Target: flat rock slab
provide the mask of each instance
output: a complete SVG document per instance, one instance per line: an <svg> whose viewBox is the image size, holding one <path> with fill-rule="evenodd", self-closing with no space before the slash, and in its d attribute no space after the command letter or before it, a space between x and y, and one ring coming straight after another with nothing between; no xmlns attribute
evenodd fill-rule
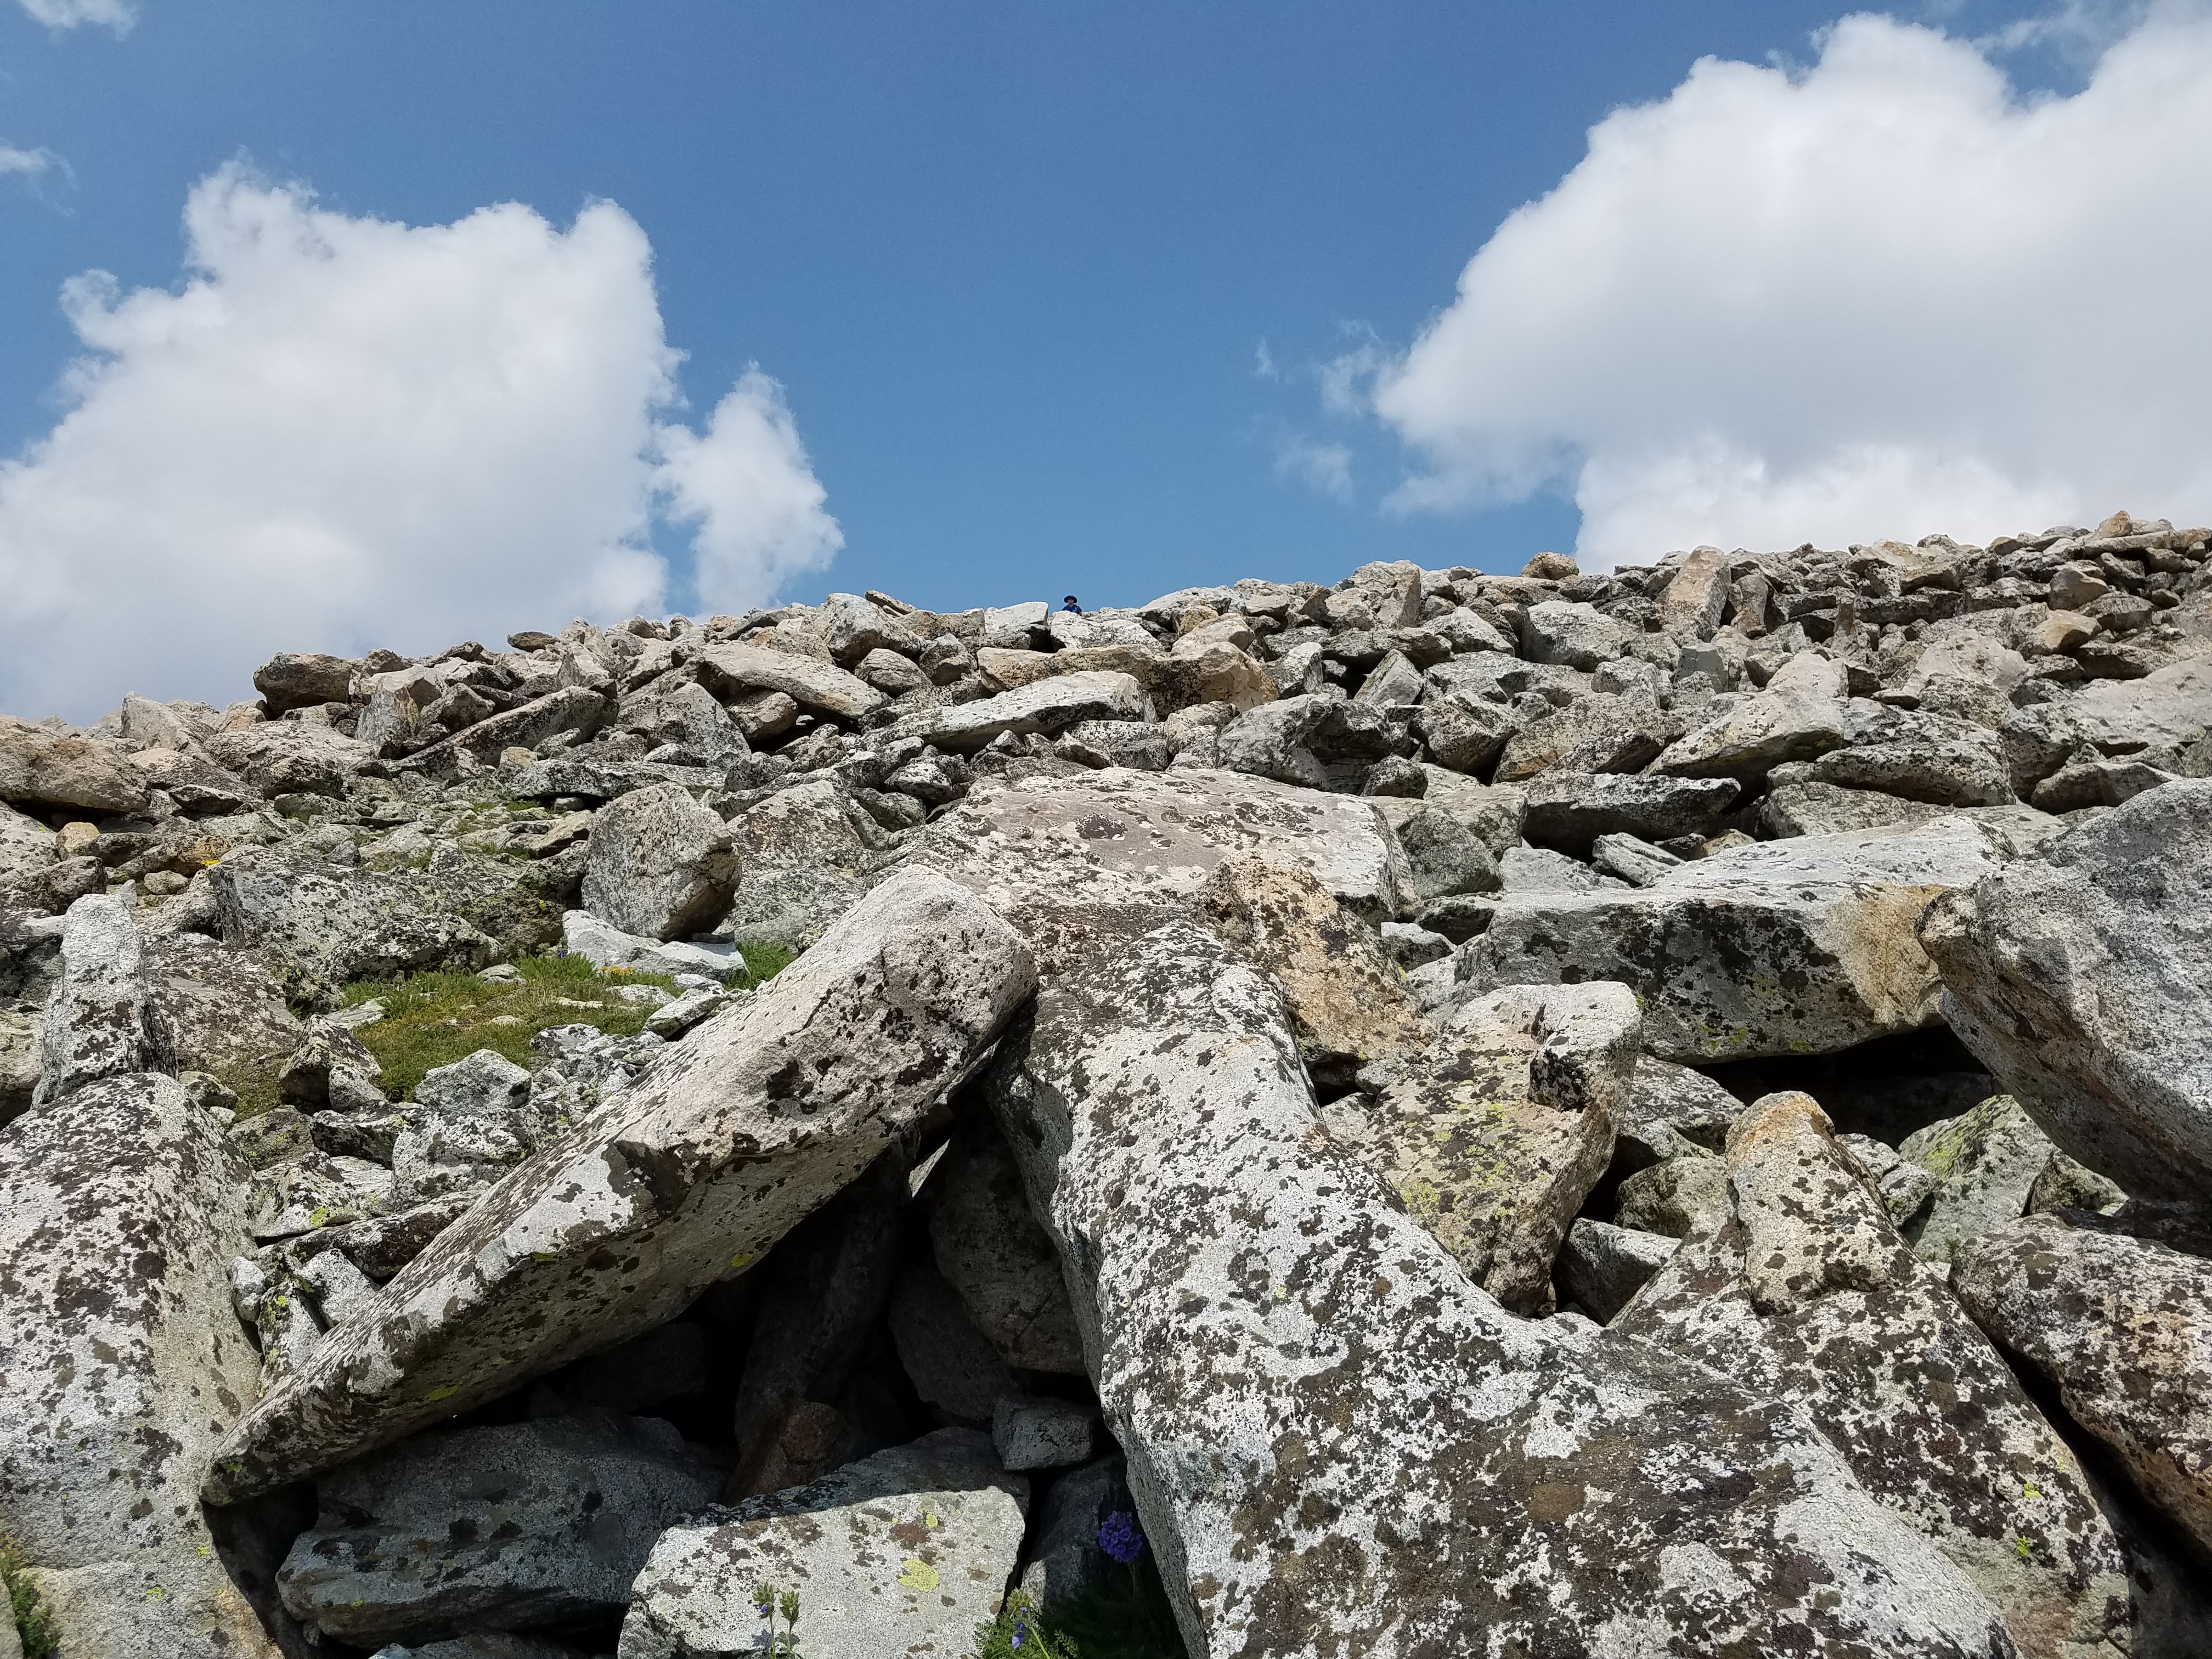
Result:
<svg viewBox="0 0 2212 1659"><path fill-rule="evenodd" d="M693 658L700 682L725 702L749 691L768 690L783 693L809 712L849 720L858 719L888 702L887 696L833 664L792 653L740 643L710 646Z"/></svg>
<svg viewBox="0 0 2212 1659"><path fill-rule="evenodd" d="M968 893L933 872L914 869L890 879L759 994L703 1024L647 1077L506 1176L318 1349L311 1361L237 1425L206 1485L210 1500L227 1504L351 1458L665 1321L712 1283L745 1270L798 1221L866 1168L893 1137L916 1122L993 1041L1035 985L1030 955L1008 927Z"/></svg>
<svg viewBox="0 0 2212 1659"><path fill-rule="evenodd" d="M2063 1151L2138 1196L2201 1206L2212 1188L2212 1032L2203 1016L2212 978L2212 781L2172 781L2140 795L1932 908L1920 937L1943 974L1943 1013L1953 1028Z"/></svg>
<svg viewBox="0 0 2212 1659"><path fill-rule="evenodd" d="M1790 1093L1765 1097L1738 1118L1727 1141L1729 1223L1684 1245L1611 1323L1610 1330L1691 1358L1760 1395L1807 1409L1869 1491L1936 1544L1999 1612L2021 1653L2039 1659L2084 1659L2125 1644L2130 1622L2127 1563L2080 1464L1933 1269L1917 1261L1809 1096Z"/></svg>
<svg viewBox="0 0 2212 1659"><path fill-rule="evenodd" d="M109 1659L274 1659L277 1650L216 1559L197 1492L218 1438L252 1397L260 1361L232 1308L226 1264L252 1248L246 1227L247 1172L212 1116L194 1108L174 1079L143 1073L106 1079L21 1116L0 1134L0 1530L15 1540L53 1612L62 1654Z"/></svg>
<svg viewBox="0 0 2212 1659"><path fill-rule="evenodd" d="M2212 1264L2158 1243L2128 1237L2116 1222L2072 1212L2030 1216L1963 1244L1952 1263L1951 1283L1974 1320L2005 1350L2058 1388L2067 1414L2112 1451L2144 1496L2206 1551L2212 1552L2212 1402L2208 1402L2204 1379L2212 1374Z"/></svg>
<svg viewBox="0 0 2212 1659"><path fill-rule="evenodd" d="M123 813L138 811L147 804L148 785L129 762L128 753L120 744L71 732L58 732L10 716L0 715L0 800L74 807L91 812Z"/></svg>
<svg viewBox="0 0 2212 1659"><path fill-rule="evenodd" d="M1395 918L1410 900L1411 872L1395 836L1375 807L1362 800L1229 772L1194 769L1161 774L1108 768L1079 776L1027 779L999 789L979 789L921 832L913 858L953 875L1005 915L1038 914L1080 907L1182 908L1229 854L1270 847L1298 860L1335 898L1374 924Z"/></svg>
<svg viewBox="0 0 2212 1659"><path fill-rule="evenodd" d="M1130 1484L1190 1651L1216 1659L1312 1659L1457 1653L1477 1631L1500 1654L2003 1655L2012 1651L1989 1605L1933 1547L1867 1495L1807 1420L1662 1354L1565 1322L1516 1319L1481 1291L1321 1124L1273 990L1191 923L1107 938L1043 987L1034 1018L1010 1033L992 1080L993 1100L1067 1268L1107 1421L1128 1457Z"/></svg>
<svg viewBox="0 0 2212 1659"><path fill-rule="evenodd" d="M1121 672L1096 670L1060 674L986 698L938 709L924 719L920 733L939 748L965 752L976 751L1003 733L1054 735L1079 722L1099 720L1145 720L1153 718L1152 704L1142 684L1133 676Z"/></svg>
<svg viewBox="0 0 2212 1659"><path fill-rule="evenodd" d="M630 1583L662 1530L714 1500L726 1473L665 1421L596 1413L423 1434L328 1474L317 1481L318 1522L295 1540L276 1580L286 1609L332 1638L361 1646L434 1638L463 1629L524 1630L606 1618L625 1606Z"/></svg>
<svg viewBox="0 0 2212 1659"><path fill-rule="evenodd" d="M1923 909L1943 892L1976 881L1998 866L1990 837L1976 824L1955 817L1904 831L1874 830L1763 843L1680 864L1639 890L1516 894L1510 884L1486 932L1462 949L1457 975L1479 991L1506 985L1616 980L1632 986L1643 1000L1647 1045L1654 1054L1681 1063L1832 1052L1933 1023L1940 989L1935 968L1913 933Z"/></svg>
<svg viewBox="0 0 2212 1659"><path fill-rule="evenodd" d="M972 1651L977 1626L995 1617L1018 1559L1028 1506L1028 1481L998 1468L988 1435L951 1428L849 1464L818 1481L707 1512L665 1533L636 1579L617 1650L619 1659L714 1659L766 1649L766 1626L754 1599L755 1586L798 1592L797 1651L810 1659L941 1659Z"/></svg>

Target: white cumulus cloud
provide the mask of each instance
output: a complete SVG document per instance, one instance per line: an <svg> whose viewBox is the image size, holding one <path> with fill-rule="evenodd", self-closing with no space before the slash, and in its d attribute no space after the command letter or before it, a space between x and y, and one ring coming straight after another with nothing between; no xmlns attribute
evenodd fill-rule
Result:
<svg viewBox="0 0 2212 1659"><path fill-rule="evenodd" d="M696 525L704 597L763 595L782 574L825 560L838 536L773 383L750 373L715 413L703 438L662 418L678 401L643 230L612 204L589 205L565 231L516 204L489 207L450 225L417 227L319 210L303 190L266 185L234 167L202 181L187 203L188 275L179 289L122 291L102 272L71 280L63 305L87 351L64 379L67 410L50 432L0 469L0 708L82 716L114 705L127 689L161 696L241 696L252 667L278 649L422 651L586 615L611 618L662 604L669 573L647 539L657 508Z"/></svg>
<svg viewBox="0 0 2212 1659"><path fill-rule="evenodd" d="M2024 96L1981 46L1879 15L1850 16L1820 37L1818 61L1796 70L1705 58L1664 101L1616 112L1590 131L1587 157L1548 195L1511 215L1462 271L1456 295L1404 355L1372 368L1370 402L1421 462L1392 500L1403 511L1512 501L1547 485L1571 488L1583 514L1580 550L1599 562L1639 560L1700 542L1761 549L1946 532L1971 538L2059 521L2094 522L2113 509L2212 520L2212 342L2203 276L2212 252L2212 13L2190 3L2154 8L2102 52L2082 89L2069 95Z"/></svg>
<svg viewBox="0 0 2212 1659"><path fill-rule="evenodd" d="M136 21L136 9L125 0L18 0L21 7L32 18L54 30L68 29L88 24L107 27L119 37L128 32Z"/></svg>

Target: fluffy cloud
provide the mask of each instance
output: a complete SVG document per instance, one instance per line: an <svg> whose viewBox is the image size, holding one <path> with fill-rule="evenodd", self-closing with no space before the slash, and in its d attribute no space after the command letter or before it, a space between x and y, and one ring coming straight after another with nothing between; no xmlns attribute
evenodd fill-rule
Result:
<svg viewBox="0 0 2212 1659"><path fill-rule="evenodd" d="M521 205L490 206L449 226L415 227L319 210L307 196L226 169L196 187L186 208L190 276L179 289L124 293L102 272L66 284L63 305L88 353L64 377L68 411L47 435L0 469L0 708L81 716L113 704L128 688L158 696L239 696L251 666L279 648L414 651L661 605L669 573L647 541L656 507L695 524L707 599L750 597L835 550L838 534L772 383L748 374L700 437L659 419L678 399L642 230L612 204L590 205L565 232Z"/></svg>
<svg viewBox="0 0 2212 1659"><path fill-rule="evenodd" d="M128 32L136 20L136 9L125 0L18 0L23 10L37 21L53 29L67 29L88 24L106 27L119 37Z"/></svg>
<svg viewBox="0 0 2212 1659"><path fill-rule="evenodd" d="M2117 507L2200 521L2212 517L2212 415L2201 392L2212 366L2202 275L2212 253L2212 15L2194 5L2156 9L2104 52L2083 89L2069 96L2022 96L1979 46L1877 15L1850 16L1820 38L1818 61L1799 70L1703 59L1665 101L1618 112L1591 130L1587 156L1549 195L1510 217L1463 270L1455 298L1404 355L1374 371L1370 403L1423 462L1393 499L1404 511L1501 502L1564 484L1583 509L1582 551L1603 563L1704 542L1759 548L2094 521Z"/></svg>

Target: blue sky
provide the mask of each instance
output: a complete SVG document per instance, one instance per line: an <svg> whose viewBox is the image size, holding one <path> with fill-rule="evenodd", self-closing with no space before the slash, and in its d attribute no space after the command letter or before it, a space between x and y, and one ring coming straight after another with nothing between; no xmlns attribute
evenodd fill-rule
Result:
<svg viewBox="0 0 2212 1659"><path fill-rule="evenodd" d="M0 3L0 143L49 159L0 183L0 452L27 456L69 406L57 379L82 346L58 299L67 278L99 268L127 290L180 284L187 193L228 162L345 216L442 226L497 202L522 202L562 228L594 198L617 203L648 238L661 318L695 423L752 363L776 380L844 543L833 564L789 582L793 598L875 586L941 608L1076 591L1091 603L1136 603L1173 586L1253 574L1330 580L1369 557L1504 568L1578 537L1573 477L1555 477L1516 503L1462 489L1446 507L1395 511L1384 498L1443 452L1423 416L1363 407L1364 380L1450 305L1461 271L1516 208L1549 192L1583 160L1588 130L1618 107L1668 98L1700 57L1805 64L1835 7L1803 3L1298 4L441 4L143 1L129 30L50 27ZM2098 39L2062 30L1993 58L2021 96L2079 90ZM2037 14L2021 7L1950 6L1893 14L1978 38ZM683 526L647 530L673 565L668 602L690 605ZM1319 369L1334 360L1355 378L1331 409ZM518 601L515 627L544 621Z"/></svg>

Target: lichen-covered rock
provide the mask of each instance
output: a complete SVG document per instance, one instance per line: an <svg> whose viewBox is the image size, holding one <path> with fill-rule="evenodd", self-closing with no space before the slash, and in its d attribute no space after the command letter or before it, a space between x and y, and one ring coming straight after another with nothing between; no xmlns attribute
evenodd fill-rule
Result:
<svg viewBox="0 0 2212 1659"><path fill-rule="evenodd" d="M1715 719L1680 737L1653 761L1654 772L1681 777L1729 777L1754 784L1778 765L1816 757L1848 742L1842 699L1847 678L1842 664L1806 651L1790 659L1760 692L1747 697Z"/></svg>
<svg viewBox="0 0 2212 1659"><path fill-rule="evenodd" d="M1338 900L1373 924L1396 918L1410 900L1410 872L1394 835L1374 806L1364 801L1232 774L1196 769L1157 774L1110 768L1077 777L1035 778L974 793L921 832L910 857L946 872L1012 917L1072 908L1181 910L1220 862L1232 853L1271 847L1299 861Z"/></svg>
<svg viewBox="0 0 2212 1659"><path fill-rule="evenodd" d="M62 1654L112 1659L276 1659L277 1650L216 1561L197 1492L217 1438L253 1395L259 1362L232 1308L226 1264L247 1250L245 1170L213 1117L193 1107L174 1079L140 1073L88 1083L59 1103L28 1112L0 1133L0 1530L15 1541L53 1613Z"/></svg>
<svg viewBox="0 0 2212 1659"><path fill-rule="evenodd" d="M1647 887L1624 891L1505 895L1486 931L1461 951L1457 975L1477 988L1609 978L1631 985L1642 999L1650 1052L1679 1062L1830 1052L1934 1022L1939 987L1936 970L1913 933L1922 910L1944 890L1976 881L1997 865L1989 837L1971 821L1949 817L1913 830L1802 837L1739 848L1672 867Z"/></svg>
<svg viewBox="0 0 2212 1659"><path fill-rule="evenodd" d="M199 933L178 933L148 939L144 949L144 970L179 1068L230 1077L276 1064L307 1041L307 1029L287 1005L281 982L258 955L231 950Z"/></svg>
<svg viewBox="0 0 2212 1659"><path fill-rule="evenodd" d="M740 870L729 826L678 784L669 783L632 791L600 811L593 821L583 880L584 908L628 933L663 940L685 938L705 931L722 916L737 887Z"/></svg>
<svg viewBox="0 0 2212 1659"><path fill-rule="evenodd" d="M730 643L707 647L693 658L700 683L726 702L753 691L781 692L810 712L849 720L859 719L889 702L884 694L829 661L742 643Z"/></svg>
<svg viewBox="0 0 2212 1659"><path fill-rule="evenodd" d="M10 716L0 715L0 800L72 807L92 812L125 813L142 810L148 803L148 785L131 764L128 753L121 744L68 731L58 732Z"/></svg>
<svg viewBox="0 0 2212 1659"><path fill-rule="evenodd" d="M1613 1139L1634 1071L1642 1032L1633 995L1624 986L1602 982L1568 987L1511 988L1474 1000L1454 1012L1439 1036L1381 1093L1364 1153L1412 1216L1443 1243L1470 1279L1516 1312L1546 1312L1553 1305L1550 1269L1571 1222L1611 1159Z"/></svg>
<svg viewBox="0 0 2212 1659"><path fill-rule="evenodd" d="M990 1119L977 1115L961 1123L920 1195L938 1270L959 1295L976 1325L1012 1367L1075 1375L1085 1370L1079 1333L1053 1244L1030 1216L1012 1155Z"/></svg>
<svg viewBox="0 0 2212 1659"><path fill-rule="evenodd" d="M349 700L356 668L354 663L326 653L283 652L254 672L254 687L262 693L270 716L280 715L293 709Z"/></svg>
<svg viewBox="0 0 2212 1659"><path fill-rule="evenodd" d="M795 951L809 946L873 884L872 844L861 828L866 814L827 780L814 780L783 789L745 811L731 827L743 871L715 932L732 939L777 944Z"/></svg>
<svg viewBox="0 0 2212 1659"><path fill-rule="evenodd" d="M579 1623L617 1613L660 1532L715 1498L724 1471L665 1421L592 1413L428 1433L327 1473L316 1481L318 1521L295 1540L276 1579L285 1608L331 1638L363 1647L449 1636L458 1629L523 1630Z"/></svg>
<svg viewBox="0 0 2212 1659"><path fill-rule="evenodd" d="M1068 1270L1099 1394L1188 1644L1212 1659L1293 1659L1450 1652L1477 1631L1502 1651L2003 1655L2010 1650L1989 1605L1931 1547L1865 1494L1805 1419L1643 1346L1505 1314L1318 1123L1291 1036L1267 984L1192 925L1093 933L1087 953L1045 984L1033 1019L1009 1035L993 1098Z"/></svg>
<svg viewBox="0 0 2212 1659"><path fill-rule="evenodd" d="M970 1650L977 1626L995 1617L1018 1561L1029 1501L1027 1480L999 1468L986 1434L949 1428L858 1461L816 1482L705 1512L664 1533L634 1585L617 1650L620 1659L717 1659L763 1647L766 1625L754 1600L756 1585L798 1591L797 1650L810 1659L938 1659Z"/></svg>
<svg viewBox="0 0 2212 1659"><path fill-rule="evenodd" d="M1718 831L1721 817L1736 799L1741 787L1731 779L1554 772L1532 779L1528 787L1524 832L1530 842L1585 858L1597 836L1626 832L1653 842L1693 834L1710 836Z"/></svg>
<svg viewBox="0 0 2212 1659"><path fill-rule="evenodd" d="M129 896L94 894L76 900L68 912L61 938L61 976L46 1003L40 1028L40 1076L33 1103L54 1101L93 1081L125 1073L173 1068L173 1058L166 1024L148 985L141 933Z"/></svg>
<svg viewBox="0 0 2212 1659"><path fill-rule="evenodd" d="M1729 1126L1744 1103L1707 1074L1646 1054L1639 1059L1616 1141L1616 1157L1625 1158L1631 1171L1674 1159L1719 1152Z"/></svg>
<svg viewBox="0 0 2212 1659"><path fill-rule="evenodd" d="M926 1256L908 1259L890 1297L887 1323L903 1369L921 1400L948 1418L969 1425L988 1425L1002 1401L1019 1397L1021 1386L990 1340L977 1328L959 1296Z"/></svg>
<svg viewBox="0 0 2212 1659"><path fill-rule="evenodd" d="M2026 1212L2030 1192L2056 1152L2051 1142L2010 1096L1993 1096L1960 1117L1940 1121L1910 1134L1898 1146L1900 1156L1933 1175L1936 1182L1900 1222L1900 1231L1923 1260L1946 1264L1966 1241L2010 1222Z"/></svg>
<svg viewBox="0 0 2212 1659"><path fill-rule="evenodd" d="M1407 996L1400 975L1384 955L1375 932L1327 892L1311 872L1280 853L1266 851L1232 854L1214 868L1196 896L1196 915L1218 938L1279 981L1299 1046L1316 1077L1345 1086L1362 1065L1408 1054L1425 1043L1429 1033Z"/></svg>
<svg viewBox="0 0 2212 1659"><path fill-rule="evenodd" d="M1923 921L1920 937L1943 974L1945 1019L2062 1150L2139 1196L2200 1205L2212 1188L2212 1032L2203 1015L2212 973L2212 781L2181 780L2145 793L1936 905Z"/></svg>
<svg viewBox="0 0 2212 1659"><path fill-rule="evenodd" d="M268 794L295 793L334 795L342 793L347 781L375 757L372 748L328 726L295 721L275 721L216 733L206 742L209 756L226 770Z"/></svg>
<svg viewBox="0 0 2212 1659"><path fill-rule="evenodd" d="M927 871L908 871L886 883L757 995L702 1026L646 1079L514 1171L385 1286L372 1308L331 1335L309 1365L234 1427L206 1485L211 1500L228 1503L344 1461L666 1320L714 1281L744 1270L804 1215L873 1161L890 1138L916 1121L993 1040L1035 984L1030 956L1006 924L962 890Z"/></svg>
<svg viewBox="0 0 2212 1659"><path fill-rule="evenodd" d="M1600 1322L1608 1322L1666 1262L1680 1246L1676 1237L1580 1218L1569 1229L1556 1265L1559 1288L1565 1300L1582 1308Z"/></svg>
<svg viewBox="0 0 2212 1659"><path fill-rule="evenodd" d="M1918 1263L1832 1134L1826 1115L1808 1095L1778 1093L1758 1101L1731 1127L1727 1152L1733 1219L1718 1231L1685 1243L1608 1328L1697 1361L1759 1394L1807 1408L1869 1491L1938 1546L1999 1611L2019 1651L2039 1659L2085 1659L2124 1644L2130 1622L2126 1562L2079 1463L1931 1269Z"/></svg>
<svg viewBox="0 0 2212 1659"><path fill-rule="evenodd" d="M2145 1498L2205 1551L2212 1551L2212 1409L2203 1382L2212 1373L2212 1265L2160 1243L2129 1237L2117 1221L2069 1212L2029 1216L1962 1244L1951 1264L1951 1285L1975 1321L2004 1350L2057 1388L2067 1415L2108 1449Z"/></svg>
<svg viewBox="0 0 2212 1659"><path fill-rule="evenodd" d="M1004 733L1054 735L1083 721L1150 720L1155 712L1141 684L1129 674L1109 671L1090 671L1055 675L988 698L939 708L923 718L919 734L940 749L965 753L978 750Z"/></svg>

